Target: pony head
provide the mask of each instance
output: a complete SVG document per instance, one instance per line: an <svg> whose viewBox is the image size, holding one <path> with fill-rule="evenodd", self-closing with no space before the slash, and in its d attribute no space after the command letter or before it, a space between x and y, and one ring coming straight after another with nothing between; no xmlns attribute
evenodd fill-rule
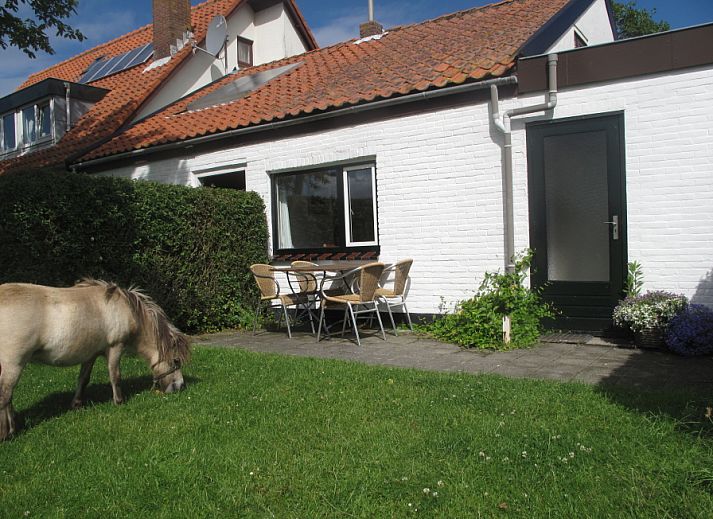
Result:
<svg viewBox="0 0 713 519"><path fill-rule="evenodd" d="M166 393L170 393L183 389L185 385L181 370L182 366L190 360L190 342L188 337L182 333L170 322L165 313L155 301L136 287L124 289L112 283L90 279L84 279L77 286L101 286L105 288L107 302L116 297L124 300L128 306L134 319L134 342L137 353L150 363L153 376L154 387Z"/></svg>
<svg viewBox="0 0 713 519"><path fill-rule="evenodd" d="M185 382L180 368L190 359L190 342L187 336L181 332L166 320L167 335L160 335L158 339L158 360L151 365L154 387L159 389L165 393L170 393L185 389Z"/></svg>

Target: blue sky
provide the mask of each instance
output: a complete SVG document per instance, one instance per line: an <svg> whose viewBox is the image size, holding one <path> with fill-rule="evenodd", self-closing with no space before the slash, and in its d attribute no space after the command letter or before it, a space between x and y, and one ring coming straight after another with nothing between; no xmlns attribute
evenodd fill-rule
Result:
<svg viewBox="0 0 713 519"><path fill-rule="evenodd" d="M150 22L151 14L151 0L80 0L77 14L68 22L79 29L89 38L83 43L52 39L56 55L39 54L37 59L31 60L18 50L12 49L0 50L0 58L3 66L0 70L0 97L12 92L28 75L68 58L78 53ZM358 25L367 18L367 0L296 0L321 46L351 38L358 34ZM431 0L375 0L375 18L387 27L421 21L459 10L490 3L495 0L443 0L435 2ZM637 6L657 10L656 18L667 20L675 28L699 24L713 21L713 0L637 0ZM193 5L203 0L192 0Z"/></svg>

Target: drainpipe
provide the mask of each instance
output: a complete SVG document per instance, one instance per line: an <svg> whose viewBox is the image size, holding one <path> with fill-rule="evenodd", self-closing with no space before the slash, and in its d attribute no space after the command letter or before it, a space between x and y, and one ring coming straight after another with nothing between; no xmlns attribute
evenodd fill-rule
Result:
<svg viewBox="0 0 713 519"><path fill-rule="evenodd" d="M503 158L502 168L503 172L503 196L505 269L507 273L515 272L514 257L515 253L514 236L513 181L513 167L511 121L512 117L554 109L557 104L557 66L558 58L557 54L550 54L547 61L548 71L548 91L545 102L535 105L516 108L507 111L501 117L499 106L498 89L497 85L491 85L492 123L504 135ZM507 314L503 319L503 341L507 344L511 342L511 317Z"/></svg>
<svg viewBox="0 0 713 519"><path fill-rule="evenodd" d="M70 98L70 94L71 86L69 82L64 82L65 89L66 117L65 132L68 132L71 128L71 115Z"/></svg>
<svg viewBox="0 0 713 519"><path fill-rule="evenodd" d="M557 103L557 54L550 54L547 61L548 69L548 91L545 102L536 105L511 109L501 116L499 109L498 85L491 85L492 123L504 135L503 160L503 208L505 223L504 227L505 237L504 241L505 263L506 272L514 272L513 258L515 253L514 246L513 182L513 168L511 122L512 117L554 109Z"/></svg>

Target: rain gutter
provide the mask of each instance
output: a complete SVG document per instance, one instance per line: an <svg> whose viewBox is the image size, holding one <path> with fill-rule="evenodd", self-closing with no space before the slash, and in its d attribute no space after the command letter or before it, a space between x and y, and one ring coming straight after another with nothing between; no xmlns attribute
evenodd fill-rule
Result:
<svg viewBox="0 0 713 519"><path fill-rule="evenodd" d="M125 159L131 159L144 156L148 154L175 150L251 134L275 130L310 123L321 120L360 113L413 102L487 89L493 87L516 84L517 80L515 76L507 76L488 80L432 90L362 104L311 115L226 131L221 133L213 134L121 153L73 164L73 169L85 169Z"/></svg>

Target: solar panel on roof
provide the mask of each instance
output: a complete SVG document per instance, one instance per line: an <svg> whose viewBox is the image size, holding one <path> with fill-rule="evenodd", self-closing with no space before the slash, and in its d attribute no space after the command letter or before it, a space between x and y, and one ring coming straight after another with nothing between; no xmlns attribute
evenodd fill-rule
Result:
<svg viewBox="0 0 713 519"><path fill-rule="evenodd" d="M153 53L153 44L147 44L140 48L138 53L128 66L128 67L132 67L139 64L146 62Z"/></svg>
<svg viewBox="0 0 713 519"><path fill-rule="evenodd" d="M104 61L102 58L98 58L85 72L82 76L79 81L81 83L88 83L87 79L91 77L104 65Z"/></svg>
<svg viewBox="0 0 713 519"><path fill-rule="evenodd" d="M143 63L148 60L153 53L152 44L148 44L138 47L118 56L101 60L92 64L82 76L79 81L81 83L89 83L128 69Z"/></svg>
<svg viewBox="0 0 713 519"><path fill-rule="evenodd" d="M187 107L187 111L197 110L241 99L273 79L301 65L301 61L273 69L260 72L246 76L241 77L235 80L191 103Z"/></svg>

